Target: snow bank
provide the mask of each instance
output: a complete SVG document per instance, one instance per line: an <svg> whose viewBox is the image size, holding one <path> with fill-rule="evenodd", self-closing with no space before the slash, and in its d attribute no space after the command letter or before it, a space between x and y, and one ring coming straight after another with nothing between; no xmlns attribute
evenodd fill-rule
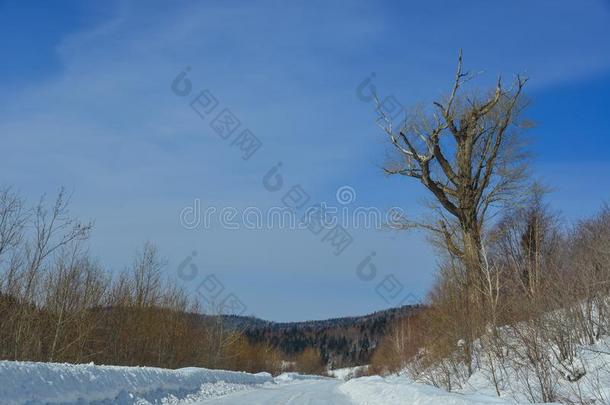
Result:
<svg viewBox="0 0 610 405"><path fill-rule="evenodd" d="M516 402L503 400L496 397L479 394L471 394L467 395L449 392L424 384L416 383L403 376L396 376L385 378L374 376L353 379L340 386L339 390L356 403L362 405L375 405L379 404L408 405L484 405L513 404Z"/></svg>
<svg viewBox="0 0 610 405"><path fill-rule="evenodd" d="M311 380L317 380L326 379L330 377L323 377L325 376L313 375L301 374L294 372L286 372L288 373L283 373L274 378L274 382L279 384L284 383L290 383L294 381Z"/></svg>
<svg viewBox="0 0 610 405"><path fill-rule="evenodd" d="M274 381L268 373L253 374L196 368L187 368L174 370L146 367L130 367L62 364L50 363L0 361L0 402L7 405L72 404L119 404L124 405L168 402L168 398L175 400L191 397L196 394L217 396L243 388Z"/></svg>

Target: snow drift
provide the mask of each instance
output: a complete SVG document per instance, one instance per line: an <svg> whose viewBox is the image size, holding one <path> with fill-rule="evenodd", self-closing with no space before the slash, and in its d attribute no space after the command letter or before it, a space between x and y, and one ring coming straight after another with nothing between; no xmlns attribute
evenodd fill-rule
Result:
<svg viewBox="0 0 610 405"><path fill-rule="evenodd" d="M131 367L63 364L49 363L0 361L0 398L2 404L11 405L68 404L119 404L123 405L167 402L168 398L180 399L188 397L207 389L215 396L241 388L246 388L273 381L271 375L267 373L254 374L196 368L188 368L172 370L148 367Z"/></svg>

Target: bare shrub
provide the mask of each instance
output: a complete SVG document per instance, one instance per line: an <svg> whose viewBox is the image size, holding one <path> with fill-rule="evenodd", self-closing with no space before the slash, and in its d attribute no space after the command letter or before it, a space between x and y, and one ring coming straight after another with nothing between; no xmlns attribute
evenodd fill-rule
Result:
<svg viewBox="0 0 610 405"><path fill-rule="evenodd" d="M369 373L382 375L400 371L407 366L409 361L416 355L418 349L422 343L422 338L419 326L420 322L418 313L414 315L401 318L391 326L389 331L382 340L372 356L371 363L367 371Z"/></svg>
<svg viewBox="0 0 610 405"><path fill-rule="evenodd" d="M315 348L309 347L304 349L304 351L297 355L295 360L296 364L296 370L303 374L307 374L324 375L326 372L326 368L321 355L320 351Z"/></svg>

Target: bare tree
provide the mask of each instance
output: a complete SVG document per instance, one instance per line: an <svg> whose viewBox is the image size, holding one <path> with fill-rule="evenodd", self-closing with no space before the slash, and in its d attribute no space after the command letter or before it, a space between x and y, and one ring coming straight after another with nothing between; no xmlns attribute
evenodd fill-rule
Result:
<svg viewBox="0 0 610 405"><path fill-rule="evenodd" d="M525 104L522 100L522 91L528 79L518 75L513 85L505 89L499 77L494 90L485 93L465 92L464 85L474 77L463 70L460 50L453 86L445 100L434 102L431 111L420 107L406 113L405 119L397 132L376 96L380 118L379 123L390 141L393 152L398 158L385 165L384 170L388 175L401 175L416 179L431 193L430 204L436 219L424 221L405 220L397 226L404 228L420 227L430 232L434 240L450 257L456 272L454 292L459 295L456 299L463 303L460 312L467 324L459 326L456 332L462 329L464 360L471 374L473 343L486 323L485 314L480 309L486 305L491 279L484 253L483 244L486 222L496 209L515 202L525 178L527 161L519 135L526 123L519 120Z"/></svg>
<svg viewBox="0 0 610 405"><path fill-rule="evenodd" d="M47 209L43 197L35 208L31 218L32 232L31 241L26 242L23 255L24 256L23 267L19 276L17 296L25 305L20 306L14 315L16 320L14 335L14 358L17 359L27 355L28 345L24 340L32 340L32 335L29 330L33 327L39 327L34 318L35 313L33 305L40 304L40 289L43 272L50 259L63 248L75 242L86 240L92 227L91 223L82 223L76 219L69 216L69 199L64 189L60 189L51 211ZM32 346L36 346L36 342L31 341Z"/></svg>
<svg viewBox="0 0 610 405"><path fill-rule="evenodd" d="M157 247L150 242L146 242L141 252L139 252L134 262L132 269L132 273L135 295L135 306L145 306L158 305L161 297L161 273L164 263L159 257Z"/></svg>
<svg viewBox="0 0 610 405"><path fill-rule="evenodd" d="M68 214L69 199L62 190L52 206L47 206L43 197L33 209L26 208L26 202L9 188L0 187L0 326L0 359L68 362L75 363L87 361L110 364L167 367L199 366L246 370L280 372L282 354L270 345L250 343L244 333L224 325L221 310L216 317L202 318L200 303L173 279L162 276L165 262L154 245L148 241L137 253L132 265L114 277L89 256L87 239L91 225L82 223ZM207 324L204 319L213 320Z"/></svg>
<svg viewBox="0 0 610 405"><path fill-rule="evenodd" d="M0 188L0 264L2 264L2 256L8 251L18 246L23 239L23 233L27 218L27 213L24 207L24 201L9 188Z"/></svg>
<svg viewBox="0 0 610 405"><path fill-rule="evenodd" d="M482 95L462 96L463 85L473 77L462 69L462 56L460 51L454 83L448 98L443 102L434 102L434 110L428 113L422 109L417 109L407 116L397 133L393 130L391 119L384 113L382 104L378 102L378 110L381 115L380 124L400 158L384 167L386 173L392 175L399 174L419 180L432 195L438 221L421 223L405 220L405 227L421 226L440 237L443 244L453 256L460 258L468 271L467 284L472 295L481 288L485 278L482 272L484 261L481 253L484 224L492 206L505 203L513 199L524 177L525 160L521 150L518 136L520 123L518 118L524 106L521 101L522 89L528 80L518 75L513 86L505 90L500 77L493 92Z"/></svg>
<svg viewBox="0 0 610 405"><path fill-rule="evenodd" d="M46 277L44 285L45 291L43 303L48 321L46 329L48 336L48 361L53 361L58 357L75 361L84 360L83 353L88 340L92 337L94 329L98 326L96 322L97 309L103 302L108 285L108 278L103 273L102 269L89 258L86 252L82 251L78 243L71 246L64 248Z"/></svg>
<svg viewBox="0 0 610 405"><path fill-rule="evenodd" d="M560 267L559 262L561 257L562 241L558 214L553 213L544 201L544 196L547 190L538 183L534 183L528 192L528 201L522 206L509 210L504 214L491 233L491 238L495 257L498 264L510 272L506 276L514 280L511 284L515 284L531 299L535 298L541 291L545 283L545 277Z"/></svg>

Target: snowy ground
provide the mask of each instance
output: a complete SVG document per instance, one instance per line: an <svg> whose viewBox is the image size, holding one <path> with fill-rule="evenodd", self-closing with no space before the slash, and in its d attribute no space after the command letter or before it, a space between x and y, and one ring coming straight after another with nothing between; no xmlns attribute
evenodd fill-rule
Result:
<svg viewBox="0 0 610 405"><path fill-rule="evenodd" d="M502 327L501 332L504 344L500 357L494 352L484 350L477 340L474 347L472 367L474 372L468 377L465 365L458 361L446 361L440 362L426 369L420 369L418 373L411 373L409 368L402 371L403 378L411 381L415 380L421 383L420 387L431 387L428 384L446 388L449 375L454 394L465 395L471 400L483 394L490 398L497 397L497 392L503 400L521 403L541 403L546 398L553 398L558 402L569 404L610 404L610 336L602 336L596 343L589 345L573 345L574 351L564 358L560 357L560 350L554 343L538 340L536 345L526 346L513 338L514 333ZM519 331L526 336L527 331L524 327ZM392 383L390 377L385 383ZM407 390L406 384L401 388Z"/></svg>
<svg viewBox="0 0 610 405"><path fill-rule="evenodd" d="M395 376L384 378L376 376L353 379L339 386L339 391L345 394L354 404L365 405L390 404L395 405L455 405L514 404L517 402L500 399L496 397L476 393L470 394L451 393L428 385L416 383L404 376Z"/></svg>
<svg viewBox="0 0 610 405"><path fill-rule="evenodd" d="M112 404L129 405L193 403L198 401L252 388L273 382L273 378L268 373L254 374L195 368L173 370L145 367L98 366L90 364L75 365L67 364L0 361L0 403L4 405L77 404Z"/></svg>
<svg viewBox="0 0 610 405"><path fill-rule="evenodd" d="M347 381L337 378L306 376L290 373L274 378L267 374L252 374L192 368L175 370L141 367L122 367L1 361L0 366L0 403L8 405L75 404L109 404L132 405L163 404L169 405L204 404L264 405L273 404L316 404L339 405L357 404L368 405L425 405L500 404L507 403L495 397L478 394L465 394L449 393L426 385L414 383L405 377L371 377L357 378Z"/></svg>
<svg viewBox="0 0 610 405"><path fill-rule="evenodd" d="M275 385L268 384L258 389L226 396L217 399L199 402L201 404L238 405L242 405L296 404L352 405L356 403L350 400L348 396L341 392L339 388L343 381L335 379L321 379L311 380L298 380L287 383L282 383ZM378 405L383 402L377 402Z"/></svg>

